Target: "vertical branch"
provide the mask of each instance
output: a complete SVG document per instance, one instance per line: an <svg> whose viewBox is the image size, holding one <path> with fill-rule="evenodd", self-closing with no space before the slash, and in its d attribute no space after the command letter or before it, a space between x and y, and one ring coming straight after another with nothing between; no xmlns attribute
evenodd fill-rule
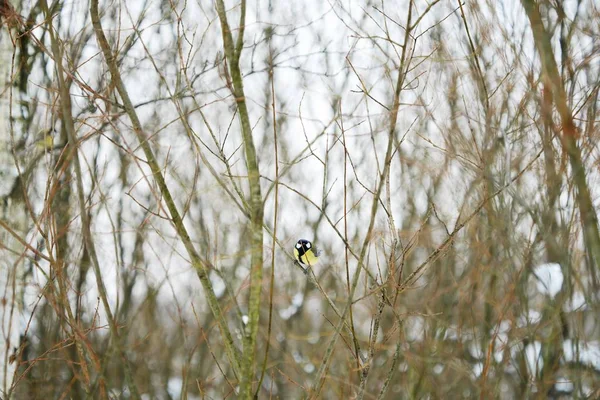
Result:
<svg viewBox="0 0 600 400"><path fill-rule="evenodd" d="M69 159L72 155L76 182L79 210L82 226L82 232L85 248L90 257L98 288L99 293L107 318L111 335L114 339L115 345L124 365L125 379L134 399L140 398L131 371L130 365L121 340L116 320L111 310L105 285L102 276L93 238L91 232L91 223L85 203L82 172L80 163L73 118L71 111L70 95L62 63L62 50L55 35L52 22L52 16L49 11L46 0L42 0L41 5L47 17L52 51L56 68L58 80L63 128L66 132L69 145L69 153L66 158ZM86 362L82 360L84 367Z"/></svg>
<svg viewBox="0 0 600 400"><path fill-rule="evenodd" d="M575 185L577 189L577 201L583 227L585 244L589 251L596 268L600 267L600 234L598 228L598 219L592 201L586 178L586 174L582 159L581 150L577 142L577 129L574 124L572 113L568 105L566 94L553 52L550 37L544 26L538 5L535 0L520 0L528 16L533 34L535 45L540 56L542 67L542 73L550 87L553 99L561 119L563 134L561 138L562 144L569 157Z"/></svg>
<svg viewBox="0 0 600 400"><path fill-rule="evenodd" d="M378 304L377 308L377 312L373 319L372 326L372 332L369 344L368 358L365 366L362 371L361 378L357 400L362 400L365 394L368 376L374 360L375 354L375 348L379 331L381 319L386 300L386 294L384 290L382 290Z"/></svg>
<svg viewBox="0 0 600 400"><path fill-rule="evenodd" d="M340 100L340 108L339 112L340 116L340 124L342 139L342 143L344 154L343 179L343 193L344 237L345 242L344 257L346 275L347 293L349 294L351 290L349 264L349 250L347 245L348 241L348 223L347 216L348 218L347 201L347 188L348 182L347 178L348 150L346 144L346 138L343 120L342 106ZM349 309L351 336L353 340L357 372L359 374L359 378L362 382L362 375L360 372L360 358L359 346L354 327L354 321L352 309L352 304Z"/></svg>
<svg viewBox="0 0 600 400"><path fill-rule="evenodd" d="M276 106L274 84L274 76L272 51L269 58L270 64L269 78L271 82L272 110L274 150L275 175L274 198L274 218L272 235L271 254L271 271L269 291L269 311L265 354L261 374L256 391L255 398L257 398L264 378L270 345L272 322L273 299L275 271L275 253L277 234L278 208L279 194L278 182L279 176L278 141L277 136L277 129Z"/></svg>
<svg viewBox="0 0 600 400"><path fill-rule="evenodd" d="M388 389L392 378L397 366L400 355L401 346L403 342L402 331L403 327L402 324L402 320L396 315L396 320L398 332L398 337L394 354L392 358L392 363L388 372L386 378L382 387L378 395L377 399L384 399Z"/></svg>
<svg viewBox="0 0 600 400"><path fill-rule="evenodd" d="M482 69L480 65L479 58L477 54L477 51L473 42L467 21L464 13L463 6L463 0L457 0L459 6L461 17L467 36L472 55L475 62L476 67L480 80L481 87L483 96L485 100L486 114L489 110L489 97L486 83Z"/></svg>
<svg viewBox="0 0 600 400"><path fill-rule="evenodd" d="M226 353L236 375L240 376L240 366L237 351L230 331L217 299L207 271L207 261L202 259L196 250L187 231L170 191L167 186L159 164L155 157L145 133L142 128L141 123L122 80L116 58L111 49L102 27L99 14L98 0L91 0L90 7L91 17L98 43L105 58L115 86L122 99L125 109L132 123L135 133L156 181L163 198L171 215L171 220L179 237L182 241L197 273L205 292L208 304L214 316L224 341Z"/></svg>
<svg viewBox="0 0 600 400"><path fill-rule="evenodd" d="M237 42L235 46L227 18L223 0L217 0L216 5L217 11L221 25L224 49L232 82L232 90L239 114L248 173L248 181L250 193L251 245L251 262L248 313L249 320L244 339L244 345L240 394L241 398L250 398L252 391L253 366L255 358L255 349L260 307L260 295L262 286L263 260L262 246L263 242L263 207L260 184L260 175L256 151L252 136L252 131L245 96L239 60L243 46L244 21L246 6L245 0L241 0L241 16Z"/></svg>
<svg viewBox="0 0 600 400"><path fill-rule="evenodd" d="M398 69L398 75L393 100L393 105L389 113L390 122L388 133L388 143L384 163L384 168L380 175L378 184L372 201L369 224L359 257L356 270L353 276L352 282L348 296L348 300L344 308L339 322L326 350L325 355L317 373L310 398L318 398L321 389L324 383L325 377L333 351L346 317L352 304L355 291L357 287L361 272L364 267L365 257L369 246L382 190L386 180L386 177L391 166L391 161L393 153L394 141L396 127L400 105L400 96L405 77L405 73L408 42L410 37L410 31L413 7L413 1L410 0L404 39L404 44ZM368 373L367 369L362 373Z"/></svg>

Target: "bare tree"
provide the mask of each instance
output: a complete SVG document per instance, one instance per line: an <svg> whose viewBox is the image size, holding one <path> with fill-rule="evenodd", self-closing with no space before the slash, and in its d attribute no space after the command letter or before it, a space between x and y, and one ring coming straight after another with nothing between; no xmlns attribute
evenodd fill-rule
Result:
<svg viewBox="0 0 600 400"><path fill-rule="evenodd" d="M198 1L194 2L38 2L0 1L1 145L0 286L2 290L2 398L424 398L592 398L598 395L598 274L600 239L598 224L599 90L598 4L592 0L557 1L303 2ZM294 243L303 237L322 250L319 264L303 267L293 258Z"/></svg>

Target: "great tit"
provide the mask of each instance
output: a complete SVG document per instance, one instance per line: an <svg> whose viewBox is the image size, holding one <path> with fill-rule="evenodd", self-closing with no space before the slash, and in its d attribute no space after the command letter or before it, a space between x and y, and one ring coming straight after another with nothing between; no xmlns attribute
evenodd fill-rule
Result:
<svg viewBox="0 0 600 400"><path fill-rule="evenodd" d="M47 129L43 129L39 131L36 135L35 140L35 145L39 150L48 151L52 150L54 146L54 137L55 131L52 127Z"/></svg>
<svg viewBox="0 0 600 400"><path fill-rule="evenodd" d="M301 265L310 267L314 265L318 262L318 258L321 252L315 248L311 242L305 239L299 239L294 248L294 255L296 259Z"/></svg>

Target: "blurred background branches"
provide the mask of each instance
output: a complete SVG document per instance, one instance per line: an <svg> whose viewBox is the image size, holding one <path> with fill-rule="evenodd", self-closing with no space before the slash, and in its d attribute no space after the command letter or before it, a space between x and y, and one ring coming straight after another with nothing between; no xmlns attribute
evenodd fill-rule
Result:
<svg viewBox="0 0 600 400"><path fill-rule="evenodd" d="M8 399L69 398L201 399L240 398L503 398L596 398L600 386L599 295L600 237L598 229L599 181L600 4L595 0L337 2L157 1L98 1L85 2L0 0L0 271L2 338L0 397ZM319 263L305 271L293 262L292 248L299 238L309 239L323 252Z"/></svg>

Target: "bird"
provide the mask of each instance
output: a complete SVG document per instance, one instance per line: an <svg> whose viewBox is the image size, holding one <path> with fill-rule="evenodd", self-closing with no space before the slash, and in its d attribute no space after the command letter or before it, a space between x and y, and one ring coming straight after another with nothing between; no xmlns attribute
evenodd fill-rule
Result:
<svg viewBox="0 0 600 400"><path fill-rule="evenodd" d="M52 127L47 129L43 129L39 131L36 135L35 140L35 144L38 149L44 151L49 151L53 149L54 145L54 137L55 131Z"/></svg>
<svg viewBox="0 0 600 400"><path fill-rule="evenodd" d="M294 254L296 261L300 263L303 266L307 266L309 267L314 265L318 262L318 258L321 252L314 247L312 243L308 240L304 239L299 239L295 245L294 250Z"/></svg>

